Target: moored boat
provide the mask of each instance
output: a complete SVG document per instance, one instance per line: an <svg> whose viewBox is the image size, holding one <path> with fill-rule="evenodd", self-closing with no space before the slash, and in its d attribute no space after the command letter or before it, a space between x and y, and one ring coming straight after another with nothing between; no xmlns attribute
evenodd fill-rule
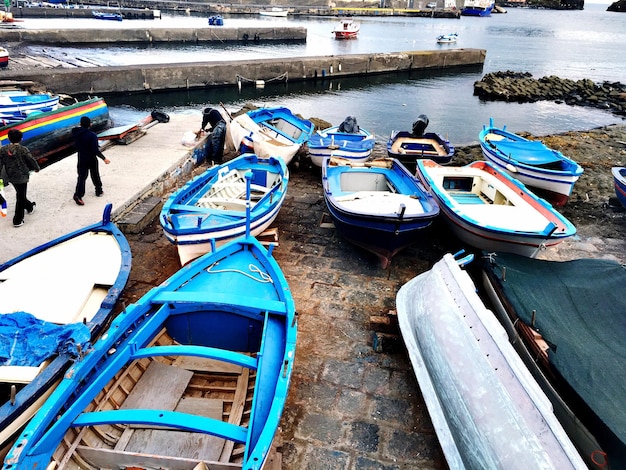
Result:
<svg viewBox="0 0 626 470"><path fill-rule="evenodd" d="M110 126L110 120L108 108L104 99L96 97L67 106L61 106L54 110L30 116L23 120L0 127L0 144L4 145L8 143L8 132L12 129L19 129L23 134L23 139L21 143L27 147L40 166L44 166L50 161L64 157L74 152L73 140L71 130L79 125L81 116L86 116L90 117L92 124L91 128L95 133Z"/></svg>
<svg viewBox="0 0 626 470"><path fill-rule="evenodd" d="M346 17L348 18L341 18L332 33L336 39L356 39L360 30L360 24L356 22L351 18Z"/></svg>
<svg viewBox="0 0 626 470"><path fill-rule="evenodd" d="M63 467L74 469L94 468L261 469L267 458L284 409L295 359L297 323L293 298L283 274L268 250L251 236L234 241L184 267L162 284L152 289L118 315L101 338L69 371L39 412L21 434L5 460L4 470Z"/></svg>
<svg viewBox="0 0 626 470"><path fill-rule="evenodd" d="M417 240L417 234L431 223L438 214L439 209L435 201L422 185L399 161L392 159L377 159L362 163L357 163L338 157L324 159L322 170L322 181L325 201L336 228L347 240L375 254L380 260L383 268L387 268L394 255Z"/></svg>
<svg viewBox="0 0 626 470"><path fill-rule="evenodd" d="M288 11L289 10L278 7L272 7L272 8L264 10L260 10L259 13L261 16L280 17L285 17L288 15Z"/></svg>
<svg viewBox="0 0 626 470"><path fill-rule="evenodd" d="M480 144L483 155L496 166L528 186L534 189L536 193L549 201L556 206L561 206L566 203L573 189L575 183L583 172L583 168L578 164L558 151L551 149L541 142L527 139L506 130L506 126L501 128L495 127L491 118L489 126L484 126L479 135Z"/></svg>
<svg viewBox="0 0 626 470"><path fill-rule="evenodd" d="M112 12L100 11L93 11L92 14L94 18L103 20L122 21L123 17L121 13Z"/></svg>
<svg viewBox="0 0 626 470"><path fill-rule="evenodd" d="M461 10L461 16L471 16L486 17L490 16L494 8L495 4L494 0L465 0L464 5Z"/></svg>
<svg viewBox="0 0 626 470"><path fill-rule="evenodd" d="M0 388L2 395L0 410L0 455L4 456L3 448L11 444L15 435L35 413L54 388L75 357L77 350L62 350L59 354L53 346L59 341L51 334L55 331L65 334L77 324L81 324L84 331L79 331L83 340L91 341L97 337L112 315L113 308L129 277L132 257L127 240L118 228L110 221L111 205L107 204L104 210L102 221L78 230L46 243L0 265L0 316L2 345L22 346L6 356L4 347L0 359ZM11 322L24 326L14 333L8 326ZM26 337L27 326L35 336Z"/></svg>
<svg viewBox="0 0 626 470"><path fill-rule="evenodd" d="M0 68L5 68L8 66L9 60L9 53L7 49L3 47L0 47Z"/></svg>
<svg viewBox="0 0 626 470"><path fill-rule="evenodd" d="M615 192L618 199L625 208L626 206L626 167L612 167L612 173L614 181Z"/></svg>
<svg viewBox="0 0 626 470"><path fill-rule="evenodd" d="M218 166L214 166L190 181L168 198L161 211L159 219L166 237L177 246L180 260L183 265L202 254L213 251L219 246L233 239L243 237L248 229L253 236L259 235L270 226L277 216L286 196L289 176L286 164L279 158L262 159L253 154L245 154ZM247 176L251 176L248 187ZM247 225L248 210L250 221Z"/></svg>
<svg viewBox="0 0 626 470"><path fill-rule="evenodd" d="M456 42L458 38L458 34L456 33L447 33L449 34L439 35L436 39L437 43L441 44L450 43L454 43Z"/></svg>
<svg viewBox="0 0 626 470"><path fill-rule="evenodd" d="M549 401L507 339L504 329L478 296L476 287L467 273L461 269L452 255L446 254L433 268L402 285L395 298L400 329L422 394L449 467L453 469L478 468L503 469L521 468L536 469L587 469L583 461L555 415Z"/></svg>
<svg viewBox="0 0 626 470"><path fill-rule="evenodd" d="M522 184L488 162L478 161L460 167L442 166L430 160L419 160L417 164L417 174L424 185L434 196L446 221L458 239L473 247L486 250L511 252L534 258L541 250L555 245L575 235L576 228L547 202L537 197Z"/></svg>
<svg viewBox="0 0 626 470"><path fill-rule="evenodd" d="M27 91L15 92L0 92L0 121L4 125L22 120L32 114L36 114L51 111L58 108L60 97L52 95L48 93L31 94Z"/></svg>
<svg viewBox="0 0 626 470"><path fill-rule="evenodd" d="M421 114L413 124L411 131L392 131L389 139L387 143L387 152L389 157L397 159L411 171L415 173L416 167L416 160L426 158L444 165L449 163L454 155L455 149L448 139L435 132L424 132L429 122L428 117Z"/></svg>
<svg viewBox="0 0 626 470"><path fill-rule="evenodd" d="M375 137L368 131L359 126L355 117L348 115L342 124L318 131L309 138L308 145L309 155L313 164L321 168L325 158L330 157L342 157L354 162L363 162L370 158L372 152L375 144Z"/></svg>
<svg viewBox="0 0 626 470"><path fill-rule="evenodd" d="M590 469L626 469L626 411L623 405L623 398L626 393L626 376L623 365L626 349L623 332L626 327L626 301L622 291L626 281L626 267L613 260L584 258L568 261L552 261L526 258L506 253L487 253L482 260L482 277L484 290L496 314L508 333L509 340L550 399L556 414Z"/></svg>
<svg viewBox="0 0 626 470"><path fill-rule="evenodd" d="M305 142L309 139L314 130L314 125L308 120L299 117L286 107L268 107L256 109L232 118L228 126L228 131L233 143L234 147L242 153L254 153L260 158L281 157L288 165Z"/></svg>

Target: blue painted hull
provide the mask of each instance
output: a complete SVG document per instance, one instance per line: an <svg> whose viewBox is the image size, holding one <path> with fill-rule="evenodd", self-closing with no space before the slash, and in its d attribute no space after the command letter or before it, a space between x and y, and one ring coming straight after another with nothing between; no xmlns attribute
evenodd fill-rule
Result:
<svg viewBox="0 0 626 470"><path fill-rule="evenodd" d="M110 221L111 205L105 207L102 221L65 235L42 245L0 265L0 279L5 279L7 270L13 267L17 268L23 263L51 250L57 250L65 244L74 243L76 239L87 234L106 234L115 240L119 249L121 262L119 272L115 280L108 289L106 297L102 300L96 313L87 325L93 339L97 338L110 318L112 310L127 281L130 274L132 258L128 242L120 230ZM47 366L27 385L18 392L14 404L3 402L0 408L0 431L7 430L11 424L24 419L24 415L30 413L28 409L53 388L64 372L70 365L73 359L67 355L59 355ZM50 276L66 278L68 283L72 281L77 273L60 270L57 266L50 266ZM89 264L92 260L91 255L72 263L68 260L66 267L67 270L77 269L75 265L83 262L82 270L94 270ZM54 308L54 301L50 300L48 306L50 310ZM33 284L33 293L37 293L37 286ZM0 449L8 442L1 441ZM0 310L4 300L0 299Z"/></svg>
<svg viewBox="0 0 626 470"><path fill-rule="evenodd" d="M345 158L355 162L362 162L367 160L371 155L375 142L374 136L368 131L360 128L359 132L349 133L339 131L339 126L335 126L330 128L319 131L310 138L308 144L309 154L312 161L316 166L321 167L324 159L332 156Z"/></svg>
<svg viewBox="0 0 626 470"><path fill-rule="evenodd" d="M615 192L618 199L625 208L626 206L626 168L622 167L612 167L612 172L614 179Z"/></svg>
<svg viewBox="0 0 626 470"><path fill-rule="evenodd" d="M382 266L386 268L395 254L417 241L418 233L428 226L439 213L439 209L435 201L416 178L410 174L400 162L388 159L372 161L360 166L343 163L336 164L337 159L326 159L322 167L322 181L326 203L337 230L350 242L375 254L380 259Z"/></svg>
<svg viewBox="0 0 626 470"><path fill-rule="evenodd" d="M210 435L244 448L237 463L244 469L260 469L265 462L285 404L295 356L297 328L293 298L280 268L269 252L251 237L232 242L184 267L161 285L151 290L117 317L109 329L84 358L73 366L42 409L29 424L5 460L4 470L46 468L57 448L56 459L68 448L60 444L64 437L77 440L78 446L68 458L87 459L96 467L103 467L97 457L111 458L109 451L119 442L121 428L128 424L159 428L155 432L185 431L165 440L169 442L187 438L203 439ZM183 412L176 409L148 409L154 402L139 401L133 407L120 398L113 405L102 399L101 390L110 390L118 385L120 372L127 370L140 371L155 364L161 368L173 368L177 374L188 374L189 386L184 385L181 400L196 400L199 405ZM232 409L218 418L201 416L202 400L212 393L200 396L198 386L210 380L216 362L220 368L235 366L240 381L250 376L249 385L235 386L244 396L235 395ZM145 450L149 440L131 452L117 449L113 458L118 465L144 468L151 461L151 468L171 468L171 462L184 461L191 469L203 459L209 468L219 463L197 456L197 446L184 449L185 455L171 455L161 448L151 452ZM87 452L73 428L80 427L87 436L92 426L103 426L112 433ZM188 367L170 365L177 361L205 361L210 359L212 365ZM228 379L223 372L216 372L224 384Z"/></svg>

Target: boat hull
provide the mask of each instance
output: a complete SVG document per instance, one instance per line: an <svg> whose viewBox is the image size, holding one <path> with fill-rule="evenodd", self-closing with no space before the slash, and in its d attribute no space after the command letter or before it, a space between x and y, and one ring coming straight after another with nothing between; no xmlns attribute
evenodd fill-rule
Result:
<svg viewBox="0 0 626 470"><path fill-rule="evenodd" d="M72 105L60 107L52 111L30 116L21 121L0 127L0 144L5 146L8 142L8 132L12 129L19 129L23 134L22 144L29 148L31 153L41 166L45 166L49 163L69 155L75 151L73 143L72 129L80 125L80 117L85 116L90 117L92 122L91 128L95 133L110 126L110 120L108 108L103 98L93 98Z"/></svg>
<svg viewBox="0 0 626 470"><path fill-rule="evenodd" d="M415 172L417 159L421 159L426 158L434 161L439 164L444 165L449 163L452 159L456 149L450 144L449 140L436 133L429 132L419 136L414 136L411 132L405 131L392 131L389 139L387 143L387 152L389 157L397 159L411 171Z"/></svg>
<svg viewBox="0 0 626 470"><path fill-rule="evenodd" d="M308 150L310 158L313 164L321 168L325 158L336 157L344 158L356 163L364 162L370 158L375 144L375 138L369 131L362 129L355 133L348 133L339 131L339 126L336 126L320 131L310 137L308 144Z"/></svg>
<svg viewBox="0 0 626 470"><path fill-rule="evenodd" d="M615 193L622 206L626 207L626 168L622 167L612 167L612 173L614 180Z"/></svg>
<svg viewBox="0 0 626 470"><path fill-rule="evenodd" d="M113 308L129 277L132 257L127 240L121 232L110 220L111 204L105 208L102 221L71 233L36 248L0 265L0 312L5 313L20 310L26 311L41 319L59 324L85 321L93 339L97 338L111 316ZM12 438L38 410L74 359L68 354L61 354L39 367L16 369L9 366L0 366L3 383L18 383L24 386L17 393L14 404L7 402L0 407L0 448L9 443ZM33 297L33 285L38 287L38 295Z"/></svg>
<svg viewBox="0 0 626 470"><path fill-rule="evenodd" d="M484 126L479 135L480 146L484 157L500 169L533 189L539 195L543 197L556 206L562 206L567 202L573 190L574 185L583 172L582 167L559 152L550 149L538 141L531 141L508 131L504 128L496 128L491 121L489 126ZM517 151L511 150L510 145L516 145ZM534 161L538 164L526 163ZM521 161L521 157L528 160Z"/></svg>
<svg viewBox="0 0 626 470"><path fill-rule="evenodd" d="M542 250L558 244L574 235L576 231L575 227L549 204L526 189L524 185L499 170L488 162L478 161L462 167L441 166L430 160L417 161L417 173L424 186L433 194L447 223L457 238L471 246L484 250L503 251L515 253L529 257L535 257Z"/></svg>
<svg viewBox="0 0 626 470"><path fill-rule="evenodd" d="M460 269L452 255L448 254L429 271L416 277L401 287L395 299L401 333L407 348L415 374L445 456L450 468L518 468L522 461L525 468L587 468L552 411L550 403L507 340L506 334L492 313L486 309L476 293L476 287L466 272Z"/></svg>
<svg viewBox="0 0 626 470"><path fill-rule="evenodd" d="M12 95L0 96L0 121L6 124L19 121L34 113L41 113L51 111L57 109L59 104L59 97L47 94L37 95L30 95L25 93L22 95Z"/></svg>
<svg viewBox="0 0 626 470"><path fill-rule="evenodd" d="M5 469L46 468L50 462L67 458L69 468L84 468L84 461L96 468L194 468L203 462L207 468L240 468L259 470L266 460L285 405L295 358L297 327L293 298L280 268L269 252L250 236L230 243L192 262L116 317L110 328L83 359L74 364L40 412L33 419L5 460Z"/></svg>
<svg viewBox="0 0 626 470"><path fill-rule="evenodd" d="M385 159L375 160L362 165L336 158L324 160L322 171L322 181L325 201L336 228L348 241L376 255L379 259L383 268L387 268L395 254L418 240L418 233L430 225L439 212L438 206L432 197L414 177L397 160Z"/></svg>
<svg viewBox="0 0 626 470"><path fill-rule="evenodd" d="M267 229L276 218L286 197L289 175L284 161L279 158L263 159L251 154L245 154L221 165L211 168L188 183L169 197L163 207L159 218L165 235L178 249L180 260L183 265L200 255L214 250L228 241L244 236L248 230L251 235L257 236ZM248 170L252 175L251 185L259 194L255 196L251 194L249 224L247 220L247 203L244 176ZM230 178L237 181L225 181Z"/></svg>

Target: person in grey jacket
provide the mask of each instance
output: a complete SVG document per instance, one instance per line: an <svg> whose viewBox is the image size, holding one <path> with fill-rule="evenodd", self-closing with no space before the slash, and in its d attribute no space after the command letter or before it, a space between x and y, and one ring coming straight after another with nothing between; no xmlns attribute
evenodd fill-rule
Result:
<svg viewBox="0 0 626 470"><path fill-rule="evenodd" d="M27 187L29 180L29 175L31 171L39 172L40 168L37 162L32 156L28 148L24 146L20 143L24 134L18 129L12 129L7 133L10 143L0 148L0 174L5 175L6 180L14 186L16 193L16 198L15 213L13 219L13 223L15 227L19 227L23 225L25 211L29 214L33 213L37 204L27 199Z"/></svg>

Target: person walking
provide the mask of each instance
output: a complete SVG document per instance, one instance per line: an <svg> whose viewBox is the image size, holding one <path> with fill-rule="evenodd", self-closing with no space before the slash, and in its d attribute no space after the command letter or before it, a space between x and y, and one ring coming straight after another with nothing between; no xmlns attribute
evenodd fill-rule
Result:
<svg viewBox="0 0 626 470"><path fill-rule="evenodd" d="M13 224L16 228L22 226L24 222L24 213L32 214L36 206L35 202L28 200L27 195L27 187L29 180L29 175L31 171L39 172L40 168L37 162L32 156L28 148L21 144L23 133L17 129L11 129L8 133L9 144L0 148L0 174L4 175L3 179L9 182L14 186L16 193L15 213L13 219Z"/></svg>
<svg viewBox="0 0 626 470"><path fill-rule="evenodd" d="M76 127L71 130L78 156L77 171L78 175L77 182L73 198L76 204L82 206L84 205L85 185L87 177L90 176L95 189L95 194L98 198L103 195L102 183L99 171L97 158L101 158L105 164L109 164L110 162L99 149L98 139L96 134L90 129L91 123L91 119L87 116L82 116L80 120L80 127Z"/></svg>

